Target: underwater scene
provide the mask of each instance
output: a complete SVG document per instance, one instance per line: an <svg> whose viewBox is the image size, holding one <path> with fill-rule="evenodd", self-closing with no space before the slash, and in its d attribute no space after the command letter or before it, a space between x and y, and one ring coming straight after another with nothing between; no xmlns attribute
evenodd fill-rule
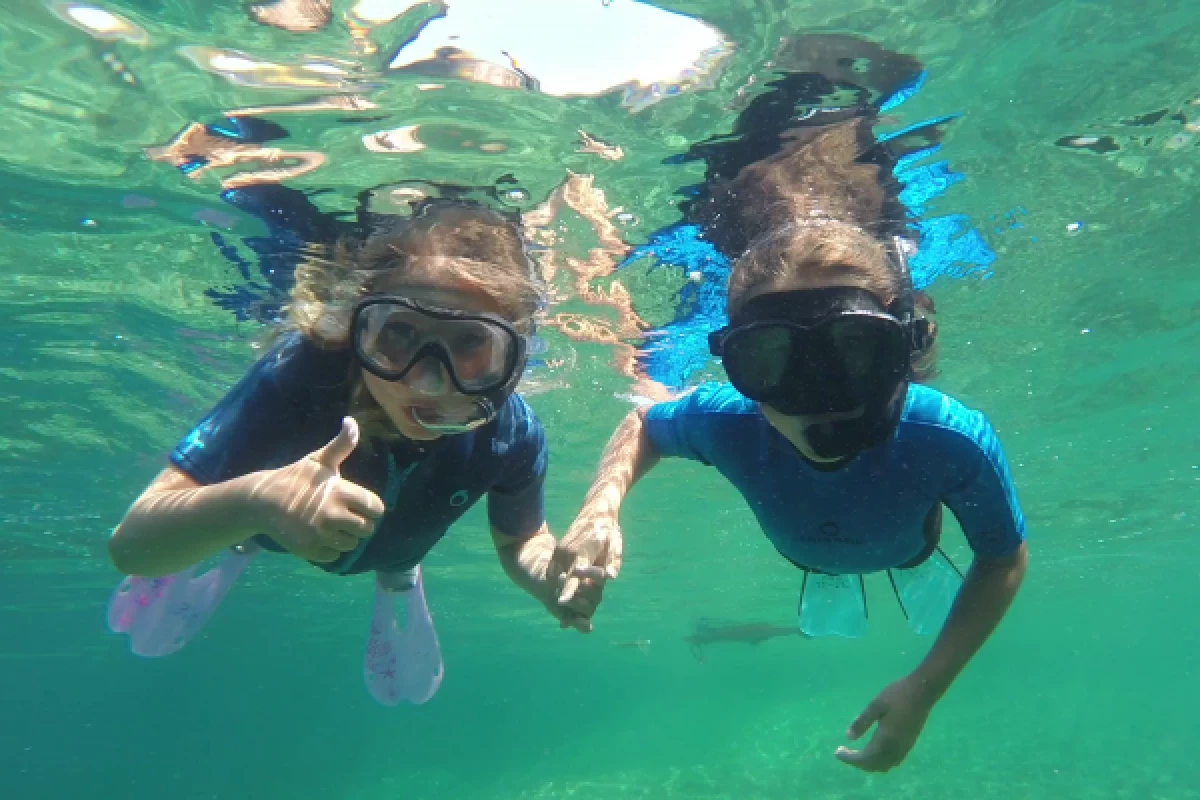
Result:
<svg viewBox="0 0 1200 800"><path fill-rule="evenodd" d="M1193 263L1200 198L1200 4L1165 0L5 0L0 26L0 798L559 800L786 798L1200 800L1196 739L1200 540L1195 519L1200 481L1200 275Z"/></svg>

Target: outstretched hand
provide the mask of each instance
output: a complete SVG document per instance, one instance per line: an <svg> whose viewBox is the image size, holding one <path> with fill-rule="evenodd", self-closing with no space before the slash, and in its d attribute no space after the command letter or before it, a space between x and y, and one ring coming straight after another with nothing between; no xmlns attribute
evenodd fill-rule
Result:
<svg viewBox="0 0 1200 800"><path fill-rule="evenodd" d="M870 772L885 772L900 764L912 749L924 726L933 704L910 676L896 681L885 688L850 725L846 735L850 740L858 740L873 726L877 726L866 746L860 750L852 750L843 746L838 748L834 755L841 761L862 770Z"/></svg>

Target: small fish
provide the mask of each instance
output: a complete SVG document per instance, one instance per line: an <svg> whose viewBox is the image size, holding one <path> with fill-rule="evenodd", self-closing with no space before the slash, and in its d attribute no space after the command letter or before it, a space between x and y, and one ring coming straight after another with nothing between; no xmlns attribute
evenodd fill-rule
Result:
<svg viewBox="0 0 1200 800"><path fill-rule="evenodd" d="M651 645L651 641L647 639L637 639L639 640L621 641L616 641L612 642L613 646L626 649L636 649L644 654L648 654Z"/></svg>
<svg viewBox="0 0 1200 800"><path fill-rule="evenodd" d="M771 639L790 636L801 636L808 638L799 627L781 626L757 623L747 623L724 625L716 624L710 621L703 620L698 622L692 634L684 639L688 644L693 656L699 661L704 661L704 648L712 644L735 643L747 644L756 646Z"/></svg>

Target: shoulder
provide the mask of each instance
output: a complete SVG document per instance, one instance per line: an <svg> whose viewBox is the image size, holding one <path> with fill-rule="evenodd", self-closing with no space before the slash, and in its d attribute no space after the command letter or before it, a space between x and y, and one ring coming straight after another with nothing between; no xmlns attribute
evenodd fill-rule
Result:
<svg viewBox="0 0 1200 800"><path fill-rule="evenodd" d="M688 394L669 402L656 404L648 412L648 417L658 419L686 416L758 417L760 413L757 404L742 395L728 383L709 382L698 386Z"/></svg>
<svg viewBox="0 0 1200 800"><path fill-rule="evenodd" d="M323 349L297 331L288 331L278 336L275 340L249 371L243 381L268 385L287 395L300 391L343 390L348 386L352 356L348 350L333 350Z"/></svg>
<svg viewBox="0 0 1200 800"><path fill-rule="evenodd" d="M478 432L484 435L477 439L476 452L486 452L493 456L501 458L520 458L524 455L534 457L546 449L546 438L542 424L535 411L517 394L512 394L500 408L493 423ZM479 444L485 444L484 451L480 450Z"/></svg>
<svg viewBox="0 0 1200 800"><path fill-rule="evenodd" d="M913 383L909 388L902 420L903 425L914 426L943 431L952 435L957 435L978 443L991 429L989 422L983 413L968 407L959 401L933 388Z"/></svg>
<svg viewBox="0 0 1200 800"><path fill-rule="evenodd" d="M536 413L520 395L514 393L506 401L497 412L493 436L499 441L516 441L534 435L541 435L543 429L539 418Z"/></svg>
<svg viewBox="0 0 1200 800"><path fill-rule="evenodd" d="M740 453L746 442L766 424L756 403L747 399L728 384L708 383L699 386L690 393L673 401L652 406L645 414L645 428L654 446L662 455L687 457L709 465L722 458L730 448Z"/></svg>
<svg viewBox="0 0 1200 800"><path fill-rule="evenodd" d="M914 383L909 389L901 424L902 430L923 433L926 440L948 451L955 451L967 454L981 454L993 462L998 462L1003 460L998 438L989 420L984 414L937 390Z"/></svg>

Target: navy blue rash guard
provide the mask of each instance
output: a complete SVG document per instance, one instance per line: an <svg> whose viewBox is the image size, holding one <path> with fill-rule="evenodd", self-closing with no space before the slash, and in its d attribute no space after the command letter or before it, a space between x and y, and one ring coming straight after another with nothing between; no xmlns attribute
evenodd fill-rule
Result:
<svg viewBox="0 0 1200 800"><path fill-rule="evenodd" d="M511 396L491 423L472 432L421 443L406 441L372 448L363 442L342 466L342 476L377 493L388 507L373 536L356 550L320 567L333 573L350 574L379 569L400 570L415 566L455 522L486 492L490 524L506 535L525 539L538 531L544 522L543 482L548 463L544 431L532 409L517 395ZM171 464L205 486L292 463L327 444L338 433L348 405L353 356L347 351L324 351L298 333L289 333L282 338L177 446L170 457ZM255 540L268 549L281 548L264 534Z"/></svg>
<svg viewBox="0 0 1200 800"><path fill-rule="evenodd" d="M910 385L899 428L889 441L861 453L845 467L828 472L814 468L770 425L757 405L726 384L704 384L682 399L653 406L646 416L647 436L662 455L689 458L717 468L743 495L773 546L794 563L835 574L867 573L900 566L917 556L926 547L925 520L939 502L953 511L974 553L988 558L1013 555L1024 541L1025 523L999 441L984 415L927 386Z"/></svg>

